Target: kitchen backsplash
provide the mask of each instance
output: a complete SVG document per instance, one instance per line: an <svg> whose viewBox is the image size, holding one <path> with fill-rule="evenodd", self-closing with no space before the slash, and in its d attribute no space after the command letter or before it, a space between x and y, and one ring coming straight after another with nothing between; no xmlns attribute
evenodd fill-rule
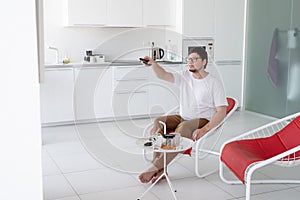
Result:
<svg viewBox="0 0 300 200"><path fill-rule="evenodd" d="M134 60L141 56L148 55L151 48L151 42L154 42L154 45L157 46L163 47L165 42L165 29L157 28L136 28L127 30L115 35L101 43L96 46L94 50L95 53L104 53L106 57L106 60Z"/></svg>
<svg viewBox="0 0 300 200"><path fill-rule="evenodd" d="M45 55L45 63L48 64L55 63L56 59L56 52L46 47L51 46L57 48L59 51L59 63L67 56L71 62L83 62L86 50L95 50L96 53L100 53L105 55L106 60L113 60L117 59L128 60L133 60L143 55L147 55L151 41L155 42L155 46L165 48L167 40L169 40L168 35L175 35L173 34L168 34L166 28L117 28L85 27L65 27L62 20L63 18L63 8L60 0L46 0L44 3L44 21ZM181 41L175 40L181 44Z"/></svg>

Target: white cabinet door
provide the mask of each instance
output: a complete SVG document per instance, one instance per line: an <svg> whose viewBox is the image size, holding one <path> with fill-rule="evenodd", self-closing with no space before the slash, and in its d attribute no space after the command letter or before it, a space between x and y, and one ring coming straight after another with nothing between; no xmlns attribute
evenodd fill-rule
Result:
<svg viewBox="0 0 300 200"><path fill-rule="evenodd" d="M129 27L138 27L142 26L142 1L140 0L108 0L107 4L107 24L108 26Z"/></svg>
<svg viewBox="0 0 300 200"><path fill-rule="evenodd" d="M73 69L69 68L62 68L58 69L45 69L45 78L44 82L40 84L41 106L41 119L42 123L52 123L72 121L74 120L74 112L73 108L74 100L74 78Z"/></svg>
<svg viewBox="0 0 300 200"><path fill-rule="evenodd" d="M147 113L148 109L148 89L145 87L138 91L135 91L114 92L112 101L113 107L113 117L118 118L128 118L135 117L143 115L144 117Z"/></svg>
<svg viewBox="0 0 300 200"><path fill-rule="evenodd" d="M176 1L172 0L143 0L143 24L146 25L166 25L168 26L175 25L176 13Z"/></svg>
<svg viewBox="0 0 300 200"><path fill-rule="evenodd" d="M140 115L144 115L148 114L148 90L149 68L138 66L115 66L113 70L113 96L112 101L114 118L115 117L117 118L122 117L126 118Z"/></svg>
<svg viewBox="0 0 300 200"><path fill-rule="evenodd" d="M174 84L158 79L152 72L152 76L151 81L149 85L149 113L152 114L163 114L170 111L179 106L179 90ZM182 65L173 65L169 66L163 66L163 69L164 67L166 71L172 72L181 71L182 69ZM177 109L173 112L178 111Z"/></svg>
<svg viewBox="0 0 300 200"><path fill-rule="evenodd" d="M214 35L215 43L215 61L230 60L242 60L243 54L243 50L244 16L244 5L245 1L237 0L215 0L216 4L215 9L215 14L216 18L215 25L215 37Z"/></svg>
<svg viewBox="0 0 300 200"><path fill-rule="evenodd" d="M66 11L64 11L68 13L67 16L68 25L102 25L106 24L106 20L107 0L67 0L67 4Z"/></svg>
<svg viewBox="0 0 300 200"><path fill-rule="evenodd" d="M112 87L112 68L107 67L103 70L101 74L101 77L99 77L95 93L95 101L94 105L96 117L99 118L109 118L113 117L112 97L113 96Z"/></svg>
<svg viewBox="0 0 300 200"><path fill-rule="evenodd" d="M188 1L183 1L183 34L184 36L193 37L213 37L215 31L214 28L215 18L215 14L214 12L215 6L214 4L215 0L186 0Z"/></svg>
<svg viewBox="0 0 300 200"><path fill-rule="evenodd" d="M242 70L242 66L240 65L218 65L217 68L219 70L220 74L222 77L224 85L226 91L226 95L228 96L235 97L241 104L242 92L242 80L243 82L242 76L243 78Z"/></svg>
<svg viewBox="0 0 300 200"><path fill-rule="evenodd" d="M75 70L75 92L76 102L75 109L76 113L75 118L77 120L93 120L97 118L104 117L111 117L112 113L111 106L111 92L112 94L110 74L111 70L102 67L100 68L94 67L88 68L90 67L84 67Z"/></svg>

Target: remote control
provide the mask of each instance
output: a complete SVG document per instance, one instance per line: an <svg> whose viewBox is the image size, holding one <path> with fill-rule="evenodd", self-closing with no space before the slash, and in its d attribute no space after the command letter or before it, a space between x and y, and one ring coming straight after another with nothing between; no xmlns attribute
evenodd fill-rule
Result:
<svg viewBox="0 0 300 200"><path fill-rule="evenodd" d="M148 65L149 60L143 58L139 58L139 60L143 62L144 64Z"/></svg>

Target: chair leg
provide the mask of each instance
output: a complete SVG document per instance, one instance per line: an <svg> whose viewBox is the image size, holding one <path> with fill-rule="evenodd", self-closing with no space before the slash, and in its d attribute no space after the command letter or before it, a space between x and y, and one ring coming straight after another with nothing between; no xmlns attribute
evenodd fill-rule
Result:
<svg viewBox="0 0 300 200"><path fill-rule="evenodd" d="M214 170L204 173L200 173L200 169L198 168L201 168L200 160L201 160L206 156L206 154L203 158L199 159L200 155L199 157L199 152L203 152L207 154L207 155L211 155L218 156L219 158L219 153L217 152L212 151L203 149L199 149L197 150L196 148L195 155L195 173L197 177L202 178L206 177L207 176L217 172L218 170L218 168Z"/></svg>
<svg viewBox="0 0 300 200"><path fill-rule="evenodd" d="M246 183L246 200L250 200L250 196L251 196L250 190L251 184L250 183Z"/></svg>
<svg viewBox="0 0 300 200"><path fill-rule="evenodd" d="M247 171L249 172L245 175L246 177L246 183L245 181L246 189L246 200L250 200L251 194L251 181L252 175L256 169L255 170L255 166L254 168L251 168ZM259 180L257 182L258 183L264 183Z"/></svg>
<svg viewBox="0 0 300 200"><path fill-rule="evenodd" d="M248 175L247 178L247 182L245 183L246 187L246 200L250 200L251 194L251 175Z"/></svg>
<svg viewBox="0 0 300 200"><path fill-rule="evenodd" d="M222 181L227 184L237 185L238 184L242 184L242 182L238 180L230 180L225 178L224 173L224 169L223 171L224 167L222 166L224 166L223 162L219 160L219 176Z"/></svg>

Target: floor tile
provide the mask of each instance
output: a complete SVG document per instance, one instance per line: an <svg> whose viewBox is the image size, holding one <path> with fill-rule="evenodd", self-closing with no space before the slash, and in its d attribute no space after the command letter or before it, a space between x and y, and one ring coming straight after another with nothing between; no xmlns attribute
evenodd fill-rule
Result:
<svg viewBox="0 0 300 200"><path fill-rule="evenodd" d="M131 187L114 190L107 191L95 193L91 193L83 195L80 195L81 200L91 200L108 199L106 200L113 199L131 200L135 200L143 194L146 189L142 186L139 186L135 187ZM144 197L141 199L146 200L160 200L154 195L153 195L151 191L147 193L146 193Z"/></svg>
<svg viewBox="0 0 300 200"><path fill-rule="evenodd" d="M45 159L51 158L50 157L45 147L46 146L42 146L42 159L46 158Z"/></svg>
<svg viewBox="0 0 300 200"><path fill-rule="evenodd" d="M296 179L300 180L300 176L299 169L300 171L300 166L290 167L282 167L272 164L260 169L259 168L259 173L260 172L273 179L285 179L289 180L292 179Z"/></svg>
<svg viewBox="0 0 300 200"><path fill-rule="evenodd" d="M118 172L112 169L109 169L105 168L103 169L91 170L83 172L73 173L67 174L65 175L68 180L78 194L83 194L96 192L109 190L116 189L120 189L126 187L134 186L138 186L139 184L135 179L128 174Z"/></svg>
<svg viewBox="0 0 300 200"><path fill-rule="evenodd" d="M199 174L204 174L209 173L209 172L218 170L218 166L219 164L218 159L220 159L216 156L212 155L207 155L202 159L198 161L198 166L199 164L198 170ZM183 155L178 161L178 163L188 169L192 172L194 176L196 176L195 167L195 157L194 153L191 157L186 155Z"/></svg>
<svg viewBox="0 0 300 200"><path fill-rule="evenodd" d="M78 141L78 138L76 134L75 128L74 127L76 126L54 126L52 127L46 127L42 128L42 133L43 145L52 144L62 143L67 142L74 141Z"/></svg>
<svg viewBox="0 0 300 200"><path fill-rule="evenodd" d="M297 185L295 185L294 189L298 191L300 191L300 187L297 183Z"/></svg>
<svg viewBox="0 0 300 200"><path fill-rule="evenodd" d="M60 198L66 197L73 196L77 195L71 186L68 182L63 175L54 175L52 176L44 176L43 179L44 197L45 200L55 199Z"/></svg>
<svg viewBox="0 0 300 200"><path fill-rule="evenodd" d="M178 199L179 200L183 200L187 199L192 200L212 200L210 199L218 200L222 200L231 199L234 197L222 190L216 186L210 183L204 179L199 179L194 177L192 178L188 178L175 180L171 180L172 185L174 190L176 190L175 196L176 195ZM153 187L152 190L153 193L160 197L160 199L172 199L172 194L168 185L167 181L163 181Z"/></svg>
<svg viewBox="0 0 300 200"><path fill-rule="evenodd" d="M127 155L125 151L120 151L118 147L113 145L110 143L105 139L96 139L92 140L88 139L88 140L82 142L85 148L85 149L89 154L101 164L108 167L119 167L119 163L118 160L123 159L125 153L126 157L124 158L125 160ZM125 161L128 162L129 158Z"/></svg>
<svg viewBox="0 0 300 200"><path fill-rule="evenodd" d="M55 199L52 200L82 200L78 197L80 196L69 196L71 197L67 197Z"/></svg>
<svg viewBox="0 0 300 200"><path fill-rule="evenodd" d="M168 172L170 179L174 180L186 178L193 177L195 177L195 174L183 166L176 162L174 162L174 163L170 165L172 166L168 166Z"/></svg>
<svg viewBox="0 0 300 200"><path fill-rule="evenodd" d="M225 190L232 195L237 198L244 196L245 196L246 189L245 185L240 184L236 185L232 185L224 183L220 178L218 174L214 174L205 178L207 180L211 183L219 187L220 188ZM286 189L289 187L288 186L281 184L252 184L251 194L258 194L273 191ZM253 174L253 179L265 179L266 177L265 175L258 173ZM225 177L230 178L233 176L225 173ZM234 180L236 180L235 178L234 176Z"/></svg>
<svg viewBox="0 0 300 200"><path fill-rule="evenodd" d="M75 127L75 131L78 138L81 139L86 140L91 139L91 140L99 138L103 138L103 135L104 131L102 130L102 126L107 123L98 123L100 124L94 123L89 123L87 124L76 124ZM110 128L111 130L112 126L111 123L108 123L111 125Z"/></svg>
<svg viewBox="0 0 300 200"><path fill-rule="evenodd" d="M271 192L255 195L251 195L251 200L281 200L285 199L290 200L298 200L300 195L300 192L292 189L285 189L287 190L282 190ZM244 198L240 198L237 200L243 200L246 198L242 197Z"/></svg>
<svg viewBox="0 0 300 200"><path fill-rule="evenodd" d="M43 176L56 175L60 174L62 173L55 163L51 158L43 158L42 161L42 166L43 166L42 170Z"/></svg>
<svg viewBox="0 0 300 200"><path fill-rule="evenodd" d="M61 143L51 144L44 145L49 155L52 157L60 156L65 155L69 155L79 153L86 152L86 151L82 145L80 141L71 141L69 142L65 142Z"/></svg>
<svg viewBox="0 0 300 200"><path fill-rule="evenodd" d="M119 166L118 162L114 159L119 158L114 155L110 153L104 152L90 152L90 156L91 154L95 160L106 168L119 169L121 169L120 164Z"/></svg>
<svg viewBox="0 0 300 200"><path fill-rule="evenodd" d="M193 172L192 174L192 172L181 165L175 162L174 163L170 165L172 166L168 166L167 170L168 176L169 174L170 179L175 180L182 179L190 177L195 177ZM139 182L138 175L142 172L146 170L148 168L144 168L144 170L139 172L138 174L133 174L132 176L137 180L135 181Z"/></svg>
<svg viewBox="0 0 300 200"><path fill-rule="evenodd" d="M95 160L92 156L87 153L79 153L75 154L67 155L63 156L59 156L53 157L53 159L59 168L62 172L63 173L67 173L74 172L91 170L92 169L103 168L104 166Z"/></svg>

